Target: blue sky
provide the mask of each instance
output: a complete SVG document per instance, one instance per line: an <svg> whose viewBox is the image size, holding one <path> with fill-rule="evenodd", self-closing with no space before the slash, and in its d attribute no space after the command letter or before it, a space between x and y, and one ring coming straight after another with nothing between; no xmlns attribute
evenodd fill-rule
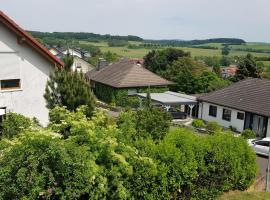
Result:
<svg viewBox="0 0 270 200"><path fill-rule="evenodd" d="M105 34L132 35L137 35L147 39L201 39L223 37L235 37L244 39L247 41L270 42L270 28L269 24L270 14L270 0L0 0L0 9L26 29L30 30L49 31L72 31L77 32L81 31Z"/></svg>

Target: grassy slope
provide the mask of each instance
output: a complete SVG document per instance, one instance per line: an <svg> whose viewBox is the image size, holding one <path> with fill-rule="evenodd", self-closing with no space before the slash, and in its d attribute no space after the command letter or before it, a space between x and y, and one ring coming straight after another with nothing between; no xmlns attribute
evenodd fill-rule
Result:
<svg viewBox="0 0 270 200"><path fill-rule="evenodd" d="M101 51L104 52L110 51L119 55L122 56L133 58L141 58L145 56L151 49L144 48L136 49L130 49L126 47L108 47L108 46L107 42L90 42L80 41L80 43L84 44L88 44L100 47ZM222 45L218 43L207 43L209 44L199 45L200 46L211 46L220 48L218 49L202 49L183 47L176 47L183 50L191 52L192 57L193 56L221 56L221 51ZM247 43L247 45L234 45L230 47L232 47L232 51L230 52L230 56L243 56L247 54L247 52L234 50L234 49L239 48L263 49L270 50L270 44L262 43ZM255 52L251 53L255 56L259 57L264 56L270 56L270 54L264 53L253 53ZM137 45L141 43L142 42L129 42L130 44Z"/></svg>

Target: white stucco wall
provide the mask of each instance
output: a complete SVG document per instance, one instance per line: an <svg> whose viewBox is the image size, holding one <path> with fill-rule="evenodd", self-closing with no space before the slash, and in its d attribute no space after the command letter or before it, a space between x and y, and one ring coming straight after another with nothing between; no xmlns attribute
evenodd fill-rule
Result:
<svg viewBox="0 0 270 200"><path fill-rule="evenodd" d="M270 118L268 118L268 122L267 129L266 137L270 137Z"/></svg>
<svg viewBox="0 0 270 200"><path fill-rule="evenodd" d="M81 66L81 70L83 74L84 72L84 74L93 69L95 68L90 64L82 59L76 56L74 56L74 61L72 66L72 70L75 71L76 69L76 65L77 67L79 63Z"/></svg>
<svg viewBox="0 0 270 200"><path fill-rule="evenodd" d="M237 112L245 113L242 111L237 110L229 108L228 108L213 104L209 104L209 103L204 102L199 104L199 113L198 117L201 118L201 119L209 122L210 121L214 121L218 122L221 126L229 128L231 126L236 128L239 132L243 131L244 127L244 120L241 120L237 119ZM230 122L222 119L223 109L223 108L231 110L231 120ZM212 105L217 107L217 116L215 117L209 116L209 106Z"/></svg>
<svg viewBox="0 0 270 200"><path fill-rule="evenodd" d="M48 79L49 75L54 69L54 65L37 52L31 47L26 44L19 45L17 42L17 38L15 34L7 29L4 25L0 23L0 52L16 52L20 60L21 82L21 89L16 91L0 91L0 107L5 107L12 112L20 113L28 117L35 117L45 126L48 122L48 111L45 100L43 96L45 89L46 83ZM0 71L1 74L1 68Z"/></svg>

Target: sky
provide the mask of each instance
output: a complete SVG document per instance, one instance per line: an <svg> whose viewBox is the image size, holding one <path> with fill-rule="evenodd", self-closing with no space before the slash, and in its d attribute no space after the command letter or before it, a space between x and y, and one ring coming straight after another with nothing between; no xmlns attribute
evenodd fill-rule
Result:
<svg viewBox="0 0 270 200"><path fill-rule="evenodd" d="M146 39L185 39L183 40L229 37L240 38L250 42L270 42L270 0L0 0L0 9L24 28L28 30L54 32L52 31L89 32L102 34L125 35L136 35Z"/></svg>

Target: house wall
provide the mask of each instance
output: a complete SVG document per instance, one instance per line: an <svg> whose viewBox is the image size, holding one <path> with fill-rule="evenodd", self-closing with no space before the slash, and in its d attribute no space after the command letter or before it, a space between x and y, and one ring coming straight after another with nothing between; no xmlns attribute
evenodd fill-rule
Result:
<svg viewBox="0 0 270 200"><path fill-rule="evenodd" d="M19 113L28 117L35 117L44 125L48 124L48 110L46 107L46 103L43 97L45 90L46 83L48 79L49 75L54 69L54 65L42 56L31 47L24 43L20 46L17 42L17 37L14 33L7 29L4 25L0 23L0 53L7 52L16 52L20 63L20 69L21 89L17 90L9 91L0 91L0 107L6 107L8 111Z"/></svg>
<svg viewBox="0 0 270 200"><path fill-rule="evenodd" d="M73 56L78 56L76 57L82 58L82 57L81 53L78 52L72 49L68 49L70 50L66 50L62 53L65 55L69 54L68 53Z"/></svg>
<svg viewBox="0 0 270 200"><path fill-rule="evenodd" d="M80 65L81 67L82 74L83 72L84 74L93 69L95 68L90 64L82 59L76 56L75 55L74 60L72 67L72 70L75 71L77 66Z"/></svg>
<svg viewBox="0 0 270 200"><path fill-rule="evenodd" d="M237 129L237 131L242 132L244 128L244 120L241 120L237 119L237 112L239 112L243 113L243 111L241 111L217 105L204 102L201 102L199 105L199 115L198 117L206 121L214 121L218 122L221 126L229 128L231 126ZM223 108L231 110L231 121L229 122L225 120L222 119L223 109ZM215 117L209 116L209 106L212 105L217 107L217 116Z"/></svg>
<svg viewBox="0 0 270 200"><path fill-rule="evenodd" d="M267 129L266 137L270 137L270 118L268 118L268 122Z"/></svg>

